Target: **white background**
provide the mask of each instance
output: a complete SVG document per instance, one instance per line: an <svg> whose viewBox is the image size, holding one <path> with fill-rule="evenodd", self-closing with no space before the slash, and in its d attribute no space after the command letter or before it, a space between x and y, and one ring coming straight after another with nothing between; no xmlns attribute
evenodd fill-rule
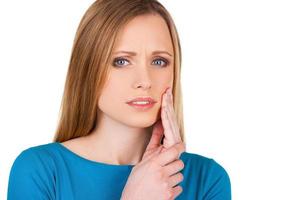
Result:
<svg viewBox="0 0 301 200"><path fill-rule="evenodd" d="M301 159L300 153L301 113L301 7L299 2L290 0L214 1L172 1L164 0L162 2L172 15L179 31L183 55L182 72L182 81L184 104L184 114L187 142L187 151L213 158L226 169L231 179L232 197L237 200L300 199ZM87 0L42 1L34 0L18 1L1 1L0 6L0 120L0 146L1 150L0 171L0 199L6 199L7 186L10 167L18 154L23 150L30 147L51 142L57 124L59 108L73 41L78 24L85 11L93 1Z"/></svg>

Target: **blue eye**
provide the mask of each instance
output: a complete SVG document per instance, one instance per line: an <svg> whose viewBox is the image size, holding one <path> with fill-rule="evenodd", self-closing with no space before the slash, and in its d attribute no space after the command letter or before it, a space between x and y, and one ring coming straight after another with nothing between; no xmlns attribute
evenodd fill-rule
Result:
<svg viewBox="0 0 301 200"><path fill-rule="evenodd" d="M164 59L156 59L155 61L163 61L165 64L162 66L165 67L170 63L166 60ZM163 62L161 62L161 63L162 63Z"/></svg>
<svg viewBox="0 0 301 200"><path fill-rule="evenodd" d="M116 58L113 63L113 66L119 66L121 64L122 66L122 62L118 62L121 61L127 61L128 63L128 60L123 58Z"/></svg>
<svg viewBox="0 0 301 200"><path fill-rule="evenodd" d="M114 59L113 64L114 67L118 67L121 68L118 66L123 66L123 61L130 62L126 59L121 57ZM167 67L167 66L169 63L170 62L164 59L158 58L160 59L156 59L153 61L156 61L158 63L157 61L163 61L164 63L165 64L161 65L162 63L163 62L159 62L159 65L163 66L161 67Z"/></svg>

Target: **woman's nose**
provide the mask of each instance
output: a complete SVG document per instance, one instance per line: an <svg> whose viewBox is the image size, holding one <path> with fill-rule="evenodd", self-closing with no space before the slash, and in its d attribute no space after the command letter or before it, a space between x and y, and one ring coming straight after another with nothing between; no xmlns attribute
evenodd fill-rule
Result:
<svg viewBox="0 0 301 200"><path fill-rule="evenodd" d="M148 67L138 67L136 68L140 68L136 70L135 75L136 87L140 87L141 86L147 88L151 87L151 75L149 70Z"/></svg>

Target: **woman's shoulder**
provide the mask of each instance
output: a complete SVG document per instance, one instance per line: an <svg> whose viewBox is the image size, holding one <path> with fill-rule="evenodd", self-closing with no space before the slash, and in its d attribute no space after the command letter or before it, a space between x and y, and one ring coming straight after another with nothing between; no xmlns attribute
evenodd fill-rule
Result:
<svg viewBox="0 0 301 200"><path fill-rule="evenodd" d="M12 165L12 170L17 171L23 171L41 170L45 171L45 169L46 169L50 170L54 168L54 154L56 150L56 144L54 143L49 143L45 144L37 145L29 147L28 147L20 152L15 159Z"/></svg>
<svg viewBox="0 0 301 200"><path fill-rule="evenodd" d="M20 152L16 159L17 160L26 160L41 159L48 160L52 158L53 156L53 154L56 149L56 143L52 142L53 143L42 144L29 147L28 147Z"/></svg>
<svg viewBox="0 0 301 200"><path fill-rule="evenodd" d="M198 165L204 167L214 166L217 167L221 167L223 168L219 162L218 162L213 158L209 157L199 154L185 151L181 154L180 158L187 162L187 164L191 164Z"/></svg>
<svg viewBox="0 0 301 200"><path fill-rule="evenodd" d="M8 197L12 199L21 199L21 195L23 195L24 199L39 199L46 198L52 199L54 194L55 170L55 163L52 154L55 148L55 143L50 143L46 144L38 145L29 147L20 152L18 156L15 159L11 167L9 178L8 189Z"/></svg>
<svg viewBox="0 0 301 200"><path fill-rule="evenodd" d="M231 184L229 175L227 171L221 163L216 161L216 159L208 157L195 153L187 152L183 152L179 158L184 162L185 167L183 172L184 176L188 177L189 181L194 183L200 187L202 192L201 193L208 198L215 195L223 197L219 199L231 199Z"/></svg>
<svg viewBox="0 0 301 200"><path fill-rule="evenodd" d="M205 171L209 173L219 174L223 174L227 176L228 176L227 170L224 168L220 162L216 161L216 159L199 154L185 151L181 154L180 158L184 163L186 168L187 167L192 168L196 168L202 170L203 172Z"/></svg>

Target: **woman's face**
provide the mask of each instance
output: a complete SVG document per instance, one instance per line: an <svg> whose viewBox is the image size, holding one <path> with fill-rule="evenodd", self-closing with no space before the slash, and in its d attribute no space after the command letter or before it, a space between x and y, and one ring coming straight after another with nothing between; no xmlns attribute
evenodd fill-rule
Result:
<svg viewBox="0 0 301 200"><path fill-rule="evenodd" d="M148 127L155 123L160 117L160 109L162 101L162 96L166 89L173 86L174 64L173 58L174 58L173 46L167 25L163 19L158 15L143 15L135 18L127 24L123 30L119 34L113 52L113 56L111 60L110 72L104 89L99 99L98 104L99 109L107 116L128 126L144 128ZM135 98L141 96L151 96L157 103L150 109L142 111L131 106L126 103L129 99ZM133 55L126 53L121 53L118 51L127 51L134 52L137 54ZM151 54L155 51L163 51L168 53L163 53Z"/></svg>

